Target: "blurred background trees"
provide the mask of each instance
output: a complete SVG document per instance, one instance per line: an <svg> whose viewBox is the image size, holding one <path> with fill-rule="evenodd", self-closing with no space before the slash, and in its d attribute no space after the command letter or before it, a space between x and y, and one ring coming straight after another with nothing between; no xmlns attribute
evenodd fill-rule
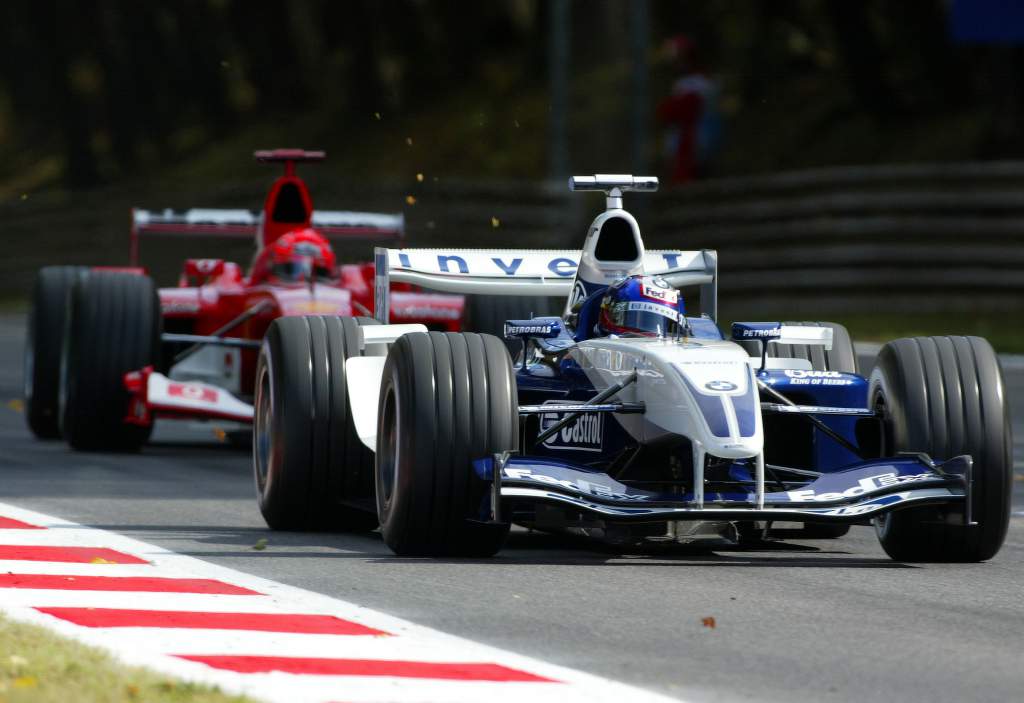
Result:
<svg viewBox="0 0 1024 703"><path fill-rule="evenodd" d="M0 18L0 181L11 181L7 193L50 187L81 188L138 177L174 163L195 162L194 173L223 177L242 150L275 145L326 146L335 168L403 178L410 169L473 177L536 178L548 174L550 110L560 104L550 90L553 28L565 37L568 162L579 171L631 165L639 148L653 165L659 156L658 131L650 106L665 94L673 77L659 50L666 38L683 33L694 39L707 70L721 83L726 138L716 174L731 175L824 164L1016 157L1024 154L1020 127L1024 54L1014 47L957 45L951 41L947 0L820 2L812 0L757 2L638 0L498 0L472 3L453 0L191 0L141 3L130 0L47 0L2 3ZM561 26L551 8L562 2L567 6Z"/></svg>

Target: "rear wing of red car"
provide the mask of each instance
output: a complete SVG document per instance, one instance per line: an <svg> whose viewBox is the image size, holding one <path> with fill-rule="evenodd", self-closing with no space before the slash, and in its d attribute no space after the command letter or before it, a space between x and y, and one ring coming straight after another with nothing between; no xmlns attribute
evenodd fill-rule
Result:
<svg viewBox="0 0 1024 703"><path fill-rule="evenodd" d="M238 238L251 238L259 245L257 238L260 231L262 213L243 209L218 209L196 208L182 211L166 210L146 210L133 208L131 212L130 261L131 266L138 266L140 238L151 235ZM401 241L404 237L404 215L363 212L313 210L311 226L328 239L379 241Z"/></svg>

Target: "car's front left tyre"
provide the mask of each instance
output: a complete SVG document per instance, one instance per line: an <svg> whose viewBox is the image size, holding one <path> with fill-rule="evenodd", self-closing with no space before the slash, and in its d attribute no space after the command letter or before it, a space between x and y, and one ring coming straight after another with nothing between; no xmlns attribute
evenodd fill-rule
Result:
<svg viewBox="0 0 1024 703"><path fill-rule="evenodd" d="M377 506L384 542L398 555L484 557L497 553L506 538L510 525L490 521L489 483L477 476L472 462L519 448L517 389L508 351L500 339L485 334L432 332L402 335L392 346L385 365L379 399L376 463Z"/></svg>

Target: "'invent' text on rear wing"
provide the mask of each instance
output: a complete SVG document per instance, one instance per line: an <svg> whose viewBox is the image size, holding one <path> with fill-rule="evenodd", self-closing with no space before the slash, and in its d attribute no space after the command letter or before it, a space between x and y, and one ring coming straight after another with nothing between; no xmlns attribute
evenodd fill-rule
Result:
<svg viewBox="0 0 1024 703"><path fill-rule="evenodd" d="M130 264L137 267L139 256L139 238L144 235L203 236L234 238L252 237L256 242L261 223L261 213L243 209L219 209L197 208L182 211L166 210L157 211L132 208L131 215ZM404 215L363 212L313 210L311 226L330 240L343 238L375 241L404 239ZM303 223L296 223L297 228Z"/></svg>
<svg viewBox="0 0 1024 703"><path fill-rule="evenodd" d="M439 291L462 294L570 296L581 255L580 250L495 250L473 249L390 249L379 247L375 251L375 314L378 320L388 321L388 293L391 281L404 282ZM700 286L702 310L717 319L717 256L716 251L646 250L643 263L645 273L661 275L674 287Z"/></svg>

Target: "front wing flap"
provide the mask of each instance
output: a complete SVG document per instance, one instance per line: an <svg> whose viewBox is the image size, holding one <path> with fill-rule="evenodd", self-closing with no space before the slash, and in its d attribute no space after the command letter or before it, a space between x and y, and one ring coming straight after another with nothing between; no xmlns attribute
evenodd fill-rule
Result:
<svg viewBox="0 0 1024 703"><path fill-rule="evenodd" d="M177 381L157 372L151 367L146 367L138 371L125 374L124 385L129 394L128 408L125 422L149 427L156 415L175 418L216 419L245 423L253 422L253 406L237 398L225 389L198 381Z"/></svg>
<svg viewBox="0 0 1024 703"><path fill-rule="evenodd" d="M824 474L802 488L764 494L764 508L757 508L754 490L723 493L705 493L703 507L697 507L691 493L677 494L658 493L625 485L605 474L544 459L525 457L509 457L501 464L498 485L501 500L554 503L584 511L607 520L630 522L649 522L667 520L762 520L812 522L855 522L914 505L951 504L963 509L966 521L970 522L971 457L959 456L937 464L922 454L865 462L837 472ZM495 463L493 459L482 459L474 463L479 478L491 481Z"/></svg>

